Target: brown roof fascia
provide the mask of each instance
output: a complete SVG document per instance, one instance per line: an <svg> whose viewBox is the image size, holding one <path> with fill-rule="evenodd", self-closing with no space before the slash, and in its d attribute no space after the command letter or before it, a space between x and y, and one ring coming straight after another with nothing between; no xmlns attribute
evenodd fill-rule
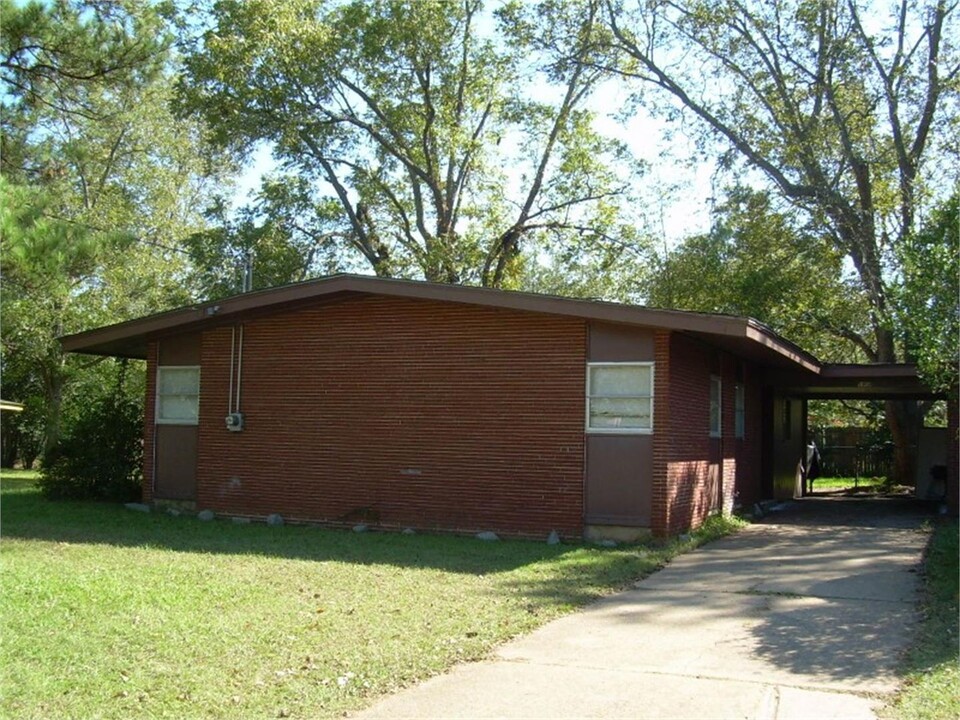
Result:
<svg viewBox="0 0 960 720"><path fill-rule="evenodd" d="M63 350L70 352L104 353L106 346L177 331L193 330L203 326L233 322L255 313L274 312L313 300L363 294L443 301L522 311L579 317L591 320L751 339L814 372L819 372L819 361L755 320L733 316L651 308L485 288L342 274L325 278L238 295L62 337Z"/></svg>
<svg viewBox="0 0 960 720"><path fill-rule="evenodd" d="M89 352L93 354L103 354L95 350L96 346L112 345L125 340L157 333L174 328L187 329L191 326L202 322L205 318L204 309L198 305L184 308L85 331L59 338L64 352Z"/></svg>
<svg viewBox="0 0 960 720"><path fill-rule="evenodd" d="M790 341L778 335L774 331L753 318L749 318L746 336L750 339L780 354L805 369L813 373L819 374L823 366L817 358Z"/></svg>
<svg viewBox="0 0 960 720"><path fill-rule="evenodd" d="M858 378L867 379L902 378L918 378L917 365L905 363L876 363L874 364L823 364L821 374L824 379L835 379Z"/></svg>

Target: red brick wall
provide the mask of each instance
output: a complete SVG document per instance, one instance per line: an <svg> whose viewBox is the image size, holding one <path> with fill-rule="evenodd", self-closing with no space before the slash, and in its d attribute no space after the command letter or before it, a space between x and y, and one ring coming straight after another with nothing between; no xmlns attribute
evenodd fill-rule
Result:
<svg viewBox="0 0 960 720"><path fill-rule="evenodd" d="M947 430L947 467L948 471L947 480L947 500L949 511L955 517L960 509L960 403L955 395L947 400L948 425Z"/></svg>
<svg viewBox="0 0 960 720"><path fill-rule="evenodd" d="M472 531L484 529L519 534L544 534L555 528L565 535L580 535L582 522L584 443L585 322L575 319L420 300L364 298L254 320L245 324L241 408L246 420L246 430L234 434L223 426L228 407L231 329L226 327L203 333L197 506L228 514L260 516L277 512L288 518Z"/></svg>
<svg viewBox="0 0 960 720"><path fill-rule="evenodd" d="M153 497L153 488L155 424L155 403L157 368L157 355L158 347L156 342L149 342L147 352L147 365L144 422L144 450L142 495L144 504L151 502Z"/></svg>
<svg viewBox="0 0 960 720"><path fill-rule="evenodd" d="M762 390L760 373L753 365L743 363L743 381L745 388L745 431L743 439L735 440L736 476L734 491L734 507L749 508L761 499L762 439L763 430L762 413Z"/></svg>
<svg viewBox="0 0 960 720"><path fill-rule="evenodd" d="M747 388L746 438L742 441L735 438L735 389L738 359L680 334L658 333L655 347L657 360L655 399L653 511L653 531L659 535L669 535L700 525L711 512L722 509L728 513L737 504L751 501L759 495L760 436L761 428L759 382L751 382L748 365L744 382ZM720 375L722 382L721 414L722 438L713 440L709 435L710 375Z"/></svg>
<svg viewBox="0 0 960 720"><path fill-rule="evenodd" d="M737 471L735 428L735 387L736 367L733 357L721 355L714 374L721 376L721 437L718 442L720 462L722 466L721 479L720 505L718 509L725 513L731 513L734 506Z"/></svg>
<svg viewBox="0 0 960 720"><path fill-rule="evenodd" d="M709 378L716 370L716 354L714 350L681 335L673 334L670 344L670 365L671 379L668 402L671 408L670 425L666 428L655 428L655 433L663 435L666 430L666 440L670 446L667 467L667 503L665 521L661 530L666 534L672 534L699 525L717 505L716 473L711 473L711 440L709 436Z"/></svg>
<svg viewBox="0 0 960 720"><path fill-rule="evenodd" d="M651 529L655 535L662 536L668 534L668 525L667 521L671 499L671 489L668 483L668 471L672 457L672 444L669 431L672 419L672 405L670 394L672 371L670 360L671 342L671 333L667 331L656 331L654 338L654 417L652 495L651 502Z"/></svg>

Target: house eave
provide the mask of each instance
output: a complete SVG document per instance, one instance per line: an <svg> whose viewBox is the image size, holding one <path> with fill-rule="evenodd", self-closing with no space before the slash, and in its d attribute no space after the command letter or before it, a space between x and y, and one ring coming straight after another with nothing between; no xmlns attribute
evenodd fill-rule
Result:
<svg viewBox="0 0 960 720"><path fill-rule="evenodd" d="M601 301L575 299L521 292L352 275L335 276L243 294L173 310L63 337L61 343L64 351L145 359L149 340L166 334L191 332L210 326L239 322L253 316L260 316L319 302L334 302L350 297L373 295L457 303L519 311L578 317L588 320L670 330L755 344L773 359L816 373L820 362L754 319L733 316L643 307Z"/></svg>

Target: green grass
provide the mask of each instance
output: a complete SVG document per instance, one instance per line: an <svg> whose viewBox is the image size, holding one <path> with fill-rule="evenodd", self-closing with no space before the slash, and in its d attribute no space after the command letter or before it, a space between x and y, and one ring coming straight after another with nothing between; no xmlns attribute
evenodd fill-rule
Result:
<svg viewBox="0 0 960 720"><path fill-rule="evenodd" d="M877 492L886 489L887 485L887 478L875 477L862 477L858 479L853 477L819 477L813 480L813 492L832 492L857 490L862 491Z"/></svg>
<svg viewBox="0 0 960 720"><path fill-rule="evenodd" d="M955 520L941 522L934 529L925 558L922 619L913 645L906 659L906 681L904 689L893 705L886 709L885 716L897 720L953 720L960 717L960 663L958 619L960 612L958 605L958 588L960 584L960 548L958 544L959 525Z"/></svg>
<svg viewBox="0 0 960 720"><path fill-rule="evenodd" d="M462 537L345 532L302 526L272 527L131 512L115 505L43 501L32 482L3 474L0 623L1 716L21 718L82 717L331 717L363 706L373 699L465 661L484 657L494 646L653 572L673 556L733 529L737 521L718 519L685 542L604 548L515 541L488 543Z"/></svg>
<svg viewBox="0 0 960 720"><path fill-rule="evenodd" d="M28 470L3 468L0 471L0 476L5 479L25 480L34 481L40 478L40 470Z"/></svg>

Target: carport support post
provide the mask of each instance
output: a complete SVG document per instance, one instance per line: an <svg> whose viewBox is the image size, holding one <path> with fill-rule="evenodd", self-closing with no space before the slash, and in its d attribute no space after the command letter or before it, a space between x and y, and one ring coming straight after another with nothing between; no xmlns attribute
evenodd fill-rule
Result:
<svg viewBox="0 0 960 720"><path fill-rule="evenodd" d="M806 496L812 492L812 487L808 490L809 481L808 476L809 472L808 461L808 454L807 450L809 443L808 410L808 401L806 397L801 400L801 424L802 454L802 490L801 495Z"/></svg>

